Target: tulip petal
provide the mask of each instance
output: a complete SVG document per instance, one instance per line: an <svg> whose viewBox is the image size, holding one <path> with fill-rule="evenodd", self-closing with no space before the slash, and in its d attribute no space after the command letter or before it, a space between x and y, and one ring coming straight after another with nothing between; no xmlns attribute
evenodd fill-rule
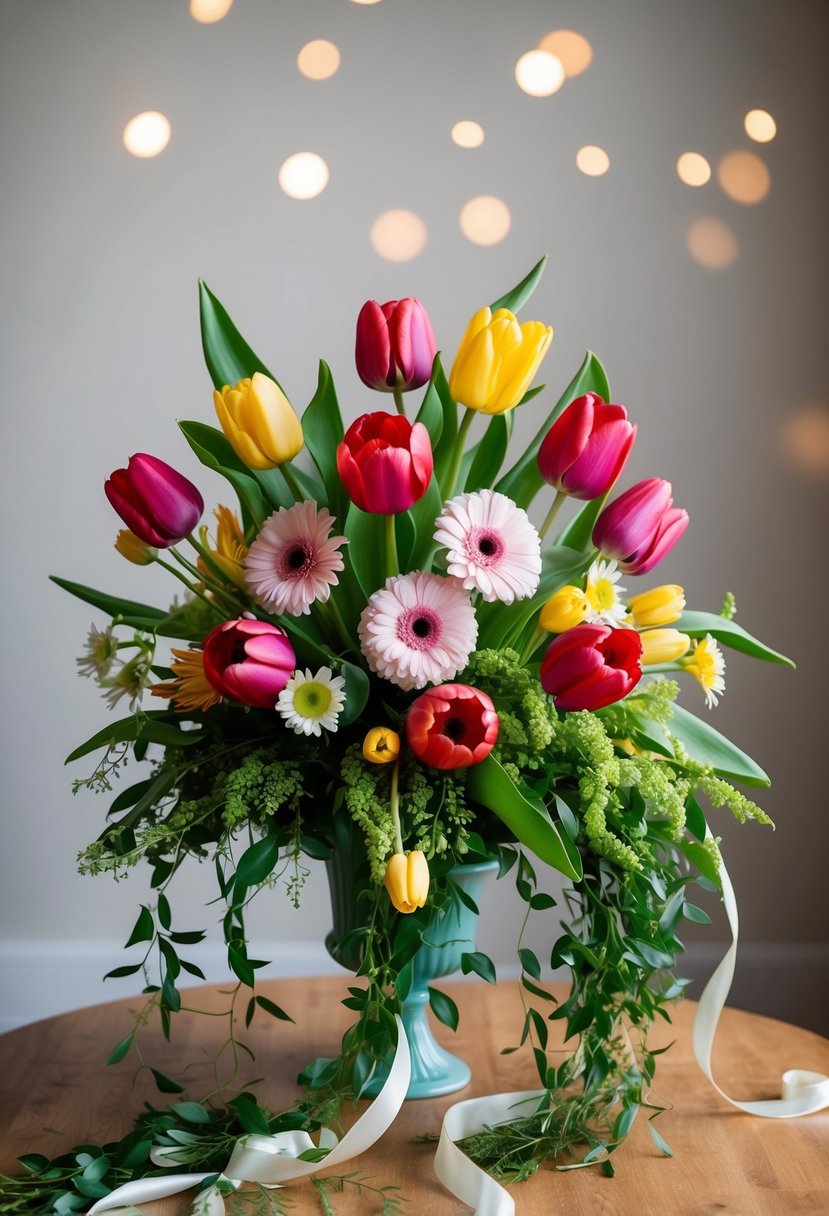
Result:
<svg viewBox="0 0 829 1216"><path fill-rule="evenodd" d="M589 500L607 492L617 480L625 463L636 434L636 428L625 420L609 421L594 431L581 454L565 473L562 479L564 491L585 500Z"/></svg>
<svg viewBox="0 0 829 1216"><path fill-rule="evenodd" d="M389 305L381 307L375 300L369 300L363 306L357 320L355 359L358 373L362 381L371 388L382 389L394 384L394 366L392 361L390 335L385 310Z"/></svg>

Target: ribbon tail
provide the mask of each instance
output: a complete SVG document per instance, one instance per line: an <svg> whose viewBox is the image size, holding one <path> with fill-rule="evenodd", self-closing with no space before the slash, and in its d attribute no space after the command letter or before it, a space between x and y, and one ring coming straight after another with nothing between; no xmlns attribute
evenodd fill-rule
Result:
<svg viewBox="0 0 829 1216"><path fill-rule="evenodd" d="M88 1211L88 1216L95 1216L99 1213L125 1207L131 1207L139 1204L169 1197L196 1186L210 1175L206 1173L190 1173L186 1174L143 1178L123 1184L108 1195L98 1200Z"/></svg>

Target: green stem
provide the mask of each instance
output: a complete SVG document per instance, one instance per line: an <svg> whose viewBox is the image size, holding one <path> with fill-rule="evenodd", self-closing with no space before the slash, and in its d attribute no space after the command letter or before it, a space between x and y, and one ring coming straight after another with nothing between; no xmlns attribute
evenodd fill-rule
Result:
<svg viewBox="0 0 829 1216"><path fill-rule="evenodd" d="M400 573L396 537L396 518L394 514L385 515L385 551L387 578Z"/></svg>
<svg viewBox="0 0 829 1216"><path fill-rule="evenodd" d="M398 854L403 852L402 832L399 811L399 795L398 791L399 779L399 758L394 763L391 774L390 791L390 809L393 822L395 837L395 850Z"/></svg>
<svg viewBox="0 0 829 1216"><path fill-rule="evenodd" d="M539 531L539 536L543 539L556 517L563 503L568 496L563 492L557 490L554 498L549 510Z"/></svg>
<svg viewBox="0 0 829 1216"><path fill-rule="evenodd" d="M683 665L675 661L669 662L652 664L648 664L643 667L643 674L647 675L657 673L684 671Z"/></svg>
<svg viewBox="0 0 829 1216"><path fill-rule="evenodd" d="M155 557L154 562L169 572L182 583L188 590L199 598L215 612L219 619L224 619L224 615L212 601L194 586L190 582L185 576L172 565L164 561L159 557Z"/></svg>
<svg viewBox="0 0 829 1216"><path fill-rule="evenodd" d="M522 651L519 662L521 666L525 666L529 660L541 644L544 638L548 636L547 632L539 626L536 626L529 641Z"/></svg>
<svg viewBox="0 0 829 1216"><path fill-rule="evenodd" d="M393 390L393 395L398 414L405 415L405 409L403 393L399 386L396 386Z"/></svg>
<svg viewBox="0 0 829 1216"><path fill-rule="evenodd" d="M285 463L280 466L280 470L287 484L289 489L297 502L304 501L306 497L298 483L289 463Z"/></svg>
<svg viewBox="0 0 829 1216"><path fill-rule="evenodd" d="M193 566L175 547L171 547L170 551L182 565L198 578L220 599L224 601L226 607L232 611L237 616L241 609L240 603L228 593L224 585L225 573L215 561L210 551L195 538L194 534L189 534L187 539L202 559L210 573L206 573Z"/></svg>
<svg viewBox="0 0 829 1216"><path fill-rule="evenodd" d="M466 436L474 417L475 411L467 409L459 425L452 456L452 460L444 489L444 498L451 498L454 494L463 456Z"/></svg>
<svg viewBox="0 0 829 1216"><path fill-rule="evenodd" d="M355 649L355 644L354 639L349 632L336 601L332 595L327 602L336 629L346 649L352 651Z"/></svg>

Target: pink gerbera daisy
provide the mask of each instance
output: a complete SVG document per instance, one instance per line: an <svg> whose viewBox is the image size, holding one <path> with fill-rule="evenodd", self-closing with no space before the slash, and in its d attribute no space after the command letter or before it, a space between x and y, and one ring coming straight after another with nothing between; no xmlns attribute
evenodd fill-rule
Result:
<svg viewBox="0 0 829 1216"><path fill-rule="evenodd" d="M325 508L318 508L314 501L303 501L289 508L280 508L269 517L249 549L245 561L245 577L248 590L262 607L277 614L299 615L308 614L312 603L328 601L332 587L338 584L336 574L345 567L339 549L346 541L345 536L329 536L335 520Z"/></svg>
<svg viewBox="0 0 829 1216"><path fill-rule="evenodd" d="M541 545L539 536L525 512L506 496L488 489L462 494L446 502L436 522L435 541L447 548L448 574L460 580L466 590L477 590L486 601L500 601L507 604L532 595L538 588L541 571Z"/></svg>
<svg viewBox="0 0 829 1216"><path fill-rule="evenodd" d="M371 595L360 619L358 633L362 651L373 671L406 691L452 679L466 664L476 642L477 628L474 611L467 595L455 581L431 573L414 572L389 578L384 587Z"/></svg>

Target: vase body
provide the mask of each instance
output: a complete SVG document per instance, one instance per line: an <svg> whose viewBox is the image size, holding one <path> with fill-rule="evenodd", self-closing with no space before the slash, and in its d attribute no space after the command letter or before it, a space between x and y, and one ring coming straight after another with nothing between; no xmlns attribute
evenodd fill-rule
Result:
<svg viewBox="0 0 829 1216"><path fill-rule="evenodd" d="M477 914L457 900L433 912L424 936L426 940L412 958L412 982L408 993L401 1003L401 1013L411 1053L411 1078L406 1098L434 1097L454 1092L468 1084L471 1074L467 1063L441 1046L434 1038L428 1015L429 998L428 987L431 981L460 969L462 953L475 951ZM355 871L349 850L337 850L326 863L331 895L333 927L326 938L326 947L333 958L349 970L356 971L360 964L360 944L347 936L361 922L358 907L363 875ZM485 881L497 868L497 861L455 866L449 876L477 905ZM381 1063L363 1092L367 1097L376 1095L386 1078L388 1066Z"/></svg>

